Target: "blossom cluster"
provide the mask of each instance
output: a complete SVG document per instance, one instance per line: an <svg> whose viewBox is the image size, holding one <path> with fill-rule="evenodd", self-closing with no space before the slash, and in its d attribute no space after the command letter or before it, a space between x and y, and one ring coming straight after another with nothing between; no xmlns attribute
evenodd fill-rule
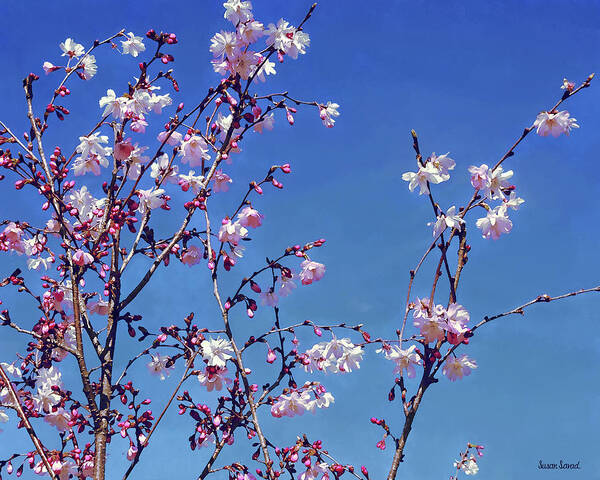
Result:
<svg viewBox="0 0 600 480"><path fill-rule="evenodd" d="M316 344L304 353L301 358L305 371L309 372L320 371L334 373L346 373L360 368L360 364L364 352L362 347L353 344L349 338L345 338L339 339L334 336L332 340L328 342L321 342Z"/></svg>
<svg viewBox="0 0 600 480"><path fill-rule="evenodd" d="M280 395L274 402L271 408L271 414L275 417L279 418L284 416L293 417L302 414L307 411L314 413L316 408L326 408L335 402L332 394L326 390L324 386L317 382L307 383L299 389L293 390L289 393Z"/></svg>

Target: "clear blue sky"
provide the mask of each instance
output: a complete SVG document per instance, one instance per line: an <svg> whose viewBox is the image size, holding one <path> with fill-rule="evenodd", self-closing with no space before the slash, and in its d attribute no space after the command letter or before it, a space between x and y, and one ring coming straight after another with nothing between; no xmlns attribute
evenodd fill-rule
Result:
<svg viewBox="0 0 600 480"><path fill-rule="evenodd" d="M401 173L415 168L409 130L417 130L424 154L450 152L457 163L452 180L434 190L442 205L462 205L471 196L467 167L496 161L538 114L555 103L563 77L579 82L598 68L600 1L333 1L322 1L305 30L312 36L308 54L279 66L271 91L286 89L300 99L339 102L341 115L334 129L325 129L313 109L299 114L293 129L280 117L274 132L248 139L232 173L238 184L221 200L228 211L249 179L257 178L273 163L290 163L294 171L282 192L270 192L256 204L266 217L265 225L254 234L249 254L231 274L232 284L254 265L288 245L325 237L328 243L313 256L328 266L325 278L281 303L284 322L303 321L364 323L373 336L393 337L400 324L409 272L431 240L431 208L426 198L409 193ZM398 478L447 478L452 472L452 463L467 441L486 445L479 476L491 480L511 478L600 478L599 444L599 297L591 295L531 308L524 317L505 318L480 330L465 352L477 359L480 368L465 380L452 383L443 379L429 390L415 422ZM600 192L597 155L600 148L600 85L593 86L564 105L582 126L569 137L553 138L530 136L506 166L516 171L513 180L526 203L513 216L513 233L497 242L482 240L470 216L471 253L459 291L459 300L475 318L508 310L541 293L556 294L598 284L598 200ZM0 8L0 43L4 56L0 118L22 132L26 126L21 80L28 71L40 72L44 60L59 62L59 43L69 36L86 45L124 28L141 35L150 28L176 32L181 43L173 51L182 94L173 97L190 105L218 78L210 69L209 39L215 31L228 28L219 2L181 0L177 2L72 1L32 2L5 1ZM265 410L265 426L281 444L292 444L299 432L321 439L341 462L367 465L374 479L386 475L394 449L376 450L381 431L369 423L370 416L384 417L397 432L403 424L400 403L388 404L386 395L393 382L392 366L370 350L360 371L347 376L318 376L337 399L334 408L299 418L273 421ZM155 280L135 306L151 325L177 323L192 309L198 322L217 326L218 319L203 266L192 270L178 264ZM91 82L73 81L67 106L74 112L55 139L66 147L75 147L76 141L98 118L97 100L109 87L121 92L127 80L138 72L135 61L104 52L97 55L99 73ZM170 414L133 479L196 478L208 451L189 452L186 439L193 428L188 419ZM255 0L255 16L266 24L283 17L295 24L309 7L309 1ZM0 185L1 217L38 219L37 205L26 204L31 192L18 194L5 182ZM160 383L140 368L136 379L155 396L154 411L159 410L176 379ZM0 436L0 457L29 448L25 434L7 426ZM115 436L110 455L110 478L118 478L126 467L125 442ZM568 473L537 470L538 461L555 462L581 462L582 471ZM10 358L23 341L4 331L0 337L1 361ZM251 325L240 310L234 324L243 332L269 323L265 313L258 314ZM427 262L414 294L427 294L434 266ZM20 298L3 296L5 303L25 315L34 315ZM43 76L36 86L48 97L55 80ZM2 256L0 274L7 274L19 258ZM236 446L229 460L245 460L245 449Z"/></svg>

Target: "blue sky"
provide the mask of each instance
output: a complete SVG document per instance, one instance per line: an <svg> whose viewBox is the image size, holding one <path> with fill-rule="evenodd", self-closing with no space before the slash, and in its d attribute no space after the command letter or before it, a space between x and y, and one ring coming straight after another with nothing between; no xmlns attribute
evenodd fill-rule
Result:
<svg viewBox="0 0 600 480"><path fill-rule="evenodd" d="M560 96L563 76L579 83L598 68L600 1L345 1L322 1L306 28L312 39L308 54L278 66L278 75L261 92L288 90L298 99L339 102L341 114L334 129L324 129L314 109L300 111L292 128L280 117L273 132L249 137L231 172L235 184L215 212L231 210L249 179L259 178L272 163L291 163L294 174L284 178L284 191L270 191L254 205L266 215L264 226L255 232L247 256L225 281L232 285L267 255L273 256L287 246L324 237L328 242L312 256L328 266L323 281L301 289L281 303L284 322L363 323L372 336L392 338L401 321L409 273L431 240L431 208L426 198L409 192L401 173L415 168L409 130L417 130L424 154L449 152L457 163L451 181L435 188L436 199L444 206L463 205L472 194L466 169L472 164L494 164L541 110L551 107ZM488 479L522 478L564 478L565 472L538 471L537 462L581 461L581 478L600 478L598 454L600 418L598 297L592 294L529 309L524 317L504 318L481 329L464 351L478 360L479 368L461 382L442 380L428 391L411 433L398 478L442 478L452 473L452 463L467 441L486 445L479 475ZM512 180L526 203L513 216L513 233L495 242L481 238L470 216L469 232L472 248L457 297L475 319L512 308L542 293L557 294L598 284L598 194L597 155L600 145L600 91L595 84L563 105L582 126L568 137L542 138L532 134L505 165L516 172ZM32 2L7 1L0 7L4 97L0 117L18 131L26 130L21 80L28 71L40 72L43 61L59 62L58 44L69 36L86 45L124 28L141 35L150 28L176 32L180 42L173 50L176 76L183 92L173 97L191 106L217 79L210 66L209 40L216 30L227 29L220 2L114 2ZM322 439L331 453L343 463L366 464L375 479L386 476L393 452L390 441L384 453L374 447L382 432L368 422L371 416L384 417L397 432L402 428L400 403L388 404L387 393L393 382L392 365L375 355L373 347L366 355L360 371L344 376L317 376L336 397L335 407L299 418L275 420L263 411L266 428L281 444L292 444L299 433ZM175 265L153 281L144 295L133 306L152 325L177 323L192 309L199 324L219 325L204 268ZM91 82L73 81L67 106L74 112L52 139L70 149L99 117L97 101L109 87L121 91L137 70L136 61L105 50L97 55L99 73ZM190 452L185 441L193 428L187 419L169 414L133 478L196 478L208 451ZM39 219L37 204L27 192L16 193L7 181L0 184L1 217ZM294 23L304 16L310 2L255 0L255 17L268 24L282 17ZM135 378L155 397L154 410L159 410L179 375L162 384L139 368ZM24 433L8 427L0 435L0 459L29 447ZM263 311L250 323L241 310L232 321L242 337L270 323ZM110 456L111 479L126 469L125 443L115 437ZM435 265L427 261L413 290L416 296L427 295ZM0 341L2 361L23 345L23 340L3 331ZM22 298L2 293L2 300L24 316L33 315ZM56 79L43 76L36 86L44 106ZM20 258L3 256L0 273L8 274ZM227 459L243 460L246 451L240 443ZM317 339L309 336L302 342L308 348ZM161 226L166 229L171 221L164 215Z"/></svg>

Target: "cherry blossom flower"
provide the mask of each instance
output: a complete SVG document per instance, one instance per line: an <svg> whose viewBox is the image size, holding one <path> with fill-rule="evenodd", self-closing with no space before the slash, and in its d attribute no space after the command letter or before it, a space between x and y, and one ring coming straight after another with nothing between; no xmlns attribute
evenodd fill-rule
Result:
<svg viewBox="0 0 600 480"><path fill-rule="evenodd" d="M87 306L89 312L99 315L104 316L108 315L109 311L109 305L108 301L106 301L100 298L100 299L89 303Z"/></svg>
<svg viewBox="0 0 600 480"><path fill-rule="evenodd" d="M264 291L260 293L261 303L262 305L266 305L270 307L274 307L277 306L279 299L276 293L271 289L267 290L269 291Z"/></svg>
<svg viewBox="0 0 600 480"><path fill-rule="evenodd" d="M485 191L489 191L491 183L491 174L490 169L487 164L482 164L480 167L472 166L468 168L469 173L471 173L471 183L474 188L478 190Z"/></svg>
<svg viewBox="0 0 600 480"><path fill-rule="evenodd" d="M414 318L414 326L419 328L421 335L423 335L427 343L438 340L444 340L445 336L444 331L444 326L440 317L434 314L431 316L420 316Z"/></svg>
<svg viewBox="0 0 600 480"><path fill-rule="evenodd" d="M162 198L159 197L165 193L165 189L149 189L147 190L138 190L139 204L138 211L144 216L149 210L155 209L161 206L164 202Z"/></svg>
<svg viewBox="0 0 600 480"><path fill-rule="evenodd" d="M72 418L70 413L60 406L59 408L54 411L52 411L45 416L44 419L47 423L57 428L61 432L65 432L71 428L69 424Z"/></svg>
<svg viewBox="0 0 600 480"><path fill-rule="evenodd" d="M255 209L249 206L242 209L238 215L239 222L242 226L247 227L256 228L262 225L262 221L265 217Z"/></svg>
<svg viewBox="0 0 600 480"><path fill-rule="evenodd" d="M126 98L121 96L122 97L117 97L113 89L108 89L106 95L99 99L99 104L100 108L104 108L103 116L111 115L115 118L121 120L124 118L124 112L126 104Z"/></svg>
<svg viewBox="0 0 600 480"><path fill-rule="evenodd" d="M362 347L354 345L349 338L338 339L334 336L331 341L324 344L322 350L322 354L325 360L322 365L324 370L328 370L333 373L344 372L350 372L354 369L359 369L363 353Z"/></svg>
<svg viewBox="0 0 600 480"><path fill-rule="evenodd" d="M112 152L112 148L101 146L109 141L107 136L100 136L97 132L87 137L79 137L80 143L76 150L81 155L76 158L73 169L76 176L84 175L86 173L91 172L97 175L101 175L100 166L104 167L108 167L109 163L108 157Z"/></svg>
<svg viewBox="0 0 600 480"><path fill-rule="evenodd" d="M442 369L442 373L448 377L452 381L463 378L463 376L468 376L473 369L477 368L477 364L474 360L469 358L465 353L459 357L455 357L447 359Z"/></svg>
<svg viewBox="0 0 600 480"><path fill-rule="evenodd" d="M504 204L508 207L514 210L518 210L521 204L525 202L524 199L521 198L516 195L515 191L511 191L510 195L508 199L504 198Z"/></svg>
<svg viewBox="0 0 600 480"><path fill-rule="evenodd" d="M181 254L181 262L189 266L195 265L201 262L203 258L203 251L196 246L192 245L186 248Z"/></svg>
<svg viewBox="0 0 600 480"><path fill-rule="evenodd" d="M325 388L321 385L319 385L314 392L316 396L308 405L308 410L313 414L316 408L327 408L335 402L333 395L329 392L325 391Z"/></svg>
<svg viewBox="0 0 600 480"><path fill-rule="evenodd" d="M262 58L260 54L250 51L239 52L231 61L231 67L234 72L240 75L243 80L247 80L251 74L255 71Z"/></svg>
<svg viewBox="0 0 600 480"><path fill-rule="evenodd" d="M459 461L454 461L454 467L458 469L459 468L467 475L474 475L478 473L479 469L475 456L471 456L470 458Z"/></svg>
<svg viewBox="0 0 600 480"><path fill-rule="evenodd" d="M265 33L267 36L266 43L268 46L272 45L277 50L284 52L291 46L291 37L294 35L295 28L282 18L277 23L277 25L269 24Z"/></svg>
<svg viewBox="0 0 600 480"><path fill-rule="evenodd" d="M321 342L315 345L305 352L305 357L308 361L304 365L305 371L313 373L316 370L334 373L348 373L360 368L360 362L362 361L363 351L362 347L353 344L349 338L338 339L334 336L330 342Z"/></svg>
<svg viewBox="0 0 600 480"><path fill-rule="evenodd" d="M234 353L233 348L230 342L222 338L218 338L214 339L212 338L207 340L202 341L201 345L203 358L208 361L208 365L221 368L225 368L227 360L232 359L232 354Z"/></svg>
<svg viewBox="0 0 600 480"><path fill-rule="evenodd" d="M470 314L461 304L451 303L448 307L444 316L446 328L447 331L458 335L464 334L468 329L466 326L470 319Z"/></svg>
<svg viewBox="0 0 600 480"><path fill-rule="evenodd" d="M449 171L454 169L456 163L453 159L448 157L449 153L442 155L436 157L435 152L426 160L428 164L432 164L439 172L442 175L448 175L449 179Z"/></svg>
<svg viewBox="0 0 600 480"><path fill-rule="evenodd" d="M241 225L239 221L233 222L227 219L222 222L224 222L219 231L218 236L219 241L224 242L228 242L234 245L236 245L240 242L242 238L246 237L248 233L247 229Z"/></svg>
<svg viewBox="0 0 600 480"><path fill-rule="evenodd" d="M261 82L266 82L266 77L272 75L276 75L275 63L263 57L259 53L260 58L256 66L251 67L251 73L257 79ZM271 121L270 124L265 125L268 130L272 130L273 125L273 121ZM273 117L273 113L267 116ZM261 131L258 133L262 133L262 129ZM258 69L258 72L255 70Z"/></svg>
<svg viewBox="0 0 600 480"><path fill-rule="evenodd" d="M141 154L149 148L146 146L140 146L136 143L127 158L125 164L125 169L127 173L127 177L132 180L137 180L142 172L142 166L146 164L149 160L149 157Z"/></svg>
<svg viewBox="0 0 600 480"><path fill-rule="evenodd" d="M231 22L234 25L252 20L253 16L252 11L252 5L250 1L236 0L227 0L223 5L226 10L224 14L224 18Z"/></svg>
<svg viewBox="0 0 600 480"><path fill-rule="evenodd" d="M326 269L325 265L312 261L306 260L301 263L301 271L299 275L302 285L308 285L323 278Z"/></svg>
<svg viewBox="0 0 600 480"><path fill-rule="evenodd" d="M213 36L211 40L210 52L216 57L222 59L226 57L231 59L235 57L239 51L241 46L235 32L224 31L222 30Z"/></svg>
<svg viewBox="0 0 600 480"><path fill-rule="evenodd" d="M502 189L509 187L511 185L508 181L513 175L513 171L511 170L504 172L502 166L499 166L491 173L490 178L490 183L488 188L482 190L482 194L489 198L494 199L504 199L505 197Z"/></svg>
<svg viewBox="0 0 600 480"><path fill-rule="evenodd" d="M83 66L82 75L85 80L88 80L95 76L97 72L97 66L95 56L88 54L81 60L81 65Z"/></svg>
<svg viewBox="0 0 600 480"><path fill-rule="evenodd" d="M179 174L179 184L183 191L187 191L190 187L195 194L200 193L205 177L201 175L195 175L195 170L190 170L188 174L189 175Z"/></svg>
<svg viewBox="0 0 600 480"><path fill-rule="evenodd" d="M563 82L561 86L561 89L563 89L569 92L569 93L572 92L575 86L576 85L572 82L570 82L566 79L568 78L563 78Z"/></svg>
<svg viewBox="0 0 600 480"><path fill-rule="evenodd" d="M53 406L60 402L61 396L53 387L57 387L60 389L62 386L62 377L60 371L55 366L39 369L35 384L36 390L32 397L35 408L40 412L49 412Z"/></svg>
<svg viewBox="0 0 600 480"><path fill-rule="evenodd" d="M310 38L308 34L300 30L296 30L293 35L291 45L287 49L286 53L293 59L297 59L298 54L306 54L306 49L310 44Z"/></svg>
<svg viewBox="0 0 600 480"><path fill-rule="evenodd" d="M64 331L61 339L60 337L57 339L60 344L65 347L75 350L77 350L76 336L75 325L69 325ZM68 354L67 350L63 348L57 347L52 350L52 356L53 360L60 362L66 358Z"/></svg>
<svg viewBox="0 0 600 480"><path fill-rule="evenodd" d="M44 70L46 75L55 71L63 67L61 67L53 65L51 62L45 61L43 64L43 68Z"/></svg>
<svg viewBox="0 0 600 480"><path fill-rule="evenodd" d="M418 163L418 172L407 172L402 175L402 179L409 182L409 190L412 192L418 185L420 189L419 194L429 194L428 183L438 184L449 179L449 175L441 173L432 163L428 163L424 166Z"/></svg>
<svg viewBox="0 0 600 480"><path fill-rule="evenodd" d="M132 442L126 454L126 457L128 461L133 461L137 455L138 451L138 448Z"/></svg>
<svg viewBox="0 0 600 480"><path fill-rule="evenodd" d="M167 366L167 364L170 360L169 356L158 354L160 353L151 354L151 361L147 365L148 369L152 375L158 375L161 381L166 379L170 375L172 370L174 369L174 365Z"/></svg>
<svg viewBox="0 0 600 480"><path fill-rule="evenodd" d="M329 128L333 127L335 123L335 119L334 118L339 116L338 107L339 109L339 104L328 101L326 105L319 105L319 111L320 117L324 125Z"/></svg>
<svg viewBox="0 0 600 480"><path fill-rule="evenodd" d="M7 250L11 251L15 251L19 254L23 254L25 251L25 244L22 238L24 231L14 222L9 222L2 232L0 236L0 246L2 246Z"/></svg>
<svg viewBox="0 0 600 480"><path fill-rule="evenodd" d="M54 257L50 256L44 258L40 256L41 257L27 259L27 265L28 269L33 270L42 270L40 269L48 270L55 261Z"/></svg>
<svg viewBox="0 0 600 480"><path fill-rule="evenodd" d="M512 221L507 217L506 213L507 205L500 205L491 210L488 211L487 216L477 220L476 226L482 230L482 236L487 239L491 238L496 241L503 233L508 234L512 229Z"/></svg>
<svg viewBox="0 0 600 480"><path fill-rule="evenodd" d="M162 144L166 140L167 145L176 146L180 144L182 140L183 136L181 133L174 131L163 131L158 134L157 138Z"/></svg>
<svg viewBox="0 0 600 480"><path fill-rule="evenodd" d="M94 262L94 257L90 254L80 249L78 249L73 255L73 262L78 265L82 266L90 264Z"/></svg>
<svg viewBox="0 0 600 480"><path fill-rule="evenodd" d="M466 222L461 218L459 214L456 214L456 207L452 206L447 210L446 214L442 214L438 216L433 229L433 236L437 237L447 228L456 228L460 231L460 225Z"/></svg>
<svg viewBox="0 0 600 480"><path fill-rule="evenodd" d="M534 127L536 127L536 133L541 136L546 136L551 135L556 138L561 134L569 135L571 128L579 128L575 118L570 118L569 112L565 111L561 111L556 113L542 112L538 115L534 123Z"/></svg>
<svg viewBox="0 0 600 480"><path fill-rule="evenodd" d="M151 165L151 172L150 174L151 178L158 179L164 178L165 181L172 183L178 183L179 179L178 174L180 168L176 165L170 165L170 161L169 157L166 153L159 156Z"/></svg>
<svg viewBox="0 0 600 480"><path fill-rule="evenodd" d="M208 146L202 137L193 135L183 141L181 145L180 152L183 163L188 163L190 167L198 166L202 165L202 160L209 160L210 156L208 153Z"/></svg>
<svg viewBox="0 0 600 480"><path fill-rule="evenodd" d="M13 364L9 364L1 361L0 365L6 374L14 379L18 379L20 380L22 376L22 372L20 368L17 367Z"/></svg>
<svg viewBox="0 0 600 480"><path fill-rule="evenodd" d="M120 142L116 142L113 153L114 158L118 161L123 161L129 158L129 157L135 148L131 143L129 138L127 141Z"/></svg>
<svg viewBox="0 0 600 480"><path fill-rule="evenodd" d="M143 42L143 38L139 36L135 36L131 31L126 36L127 40L122 40L121 42L123 51L122 54L129 54L133 56L133 57L137 57L139 53L145 51L146 48Z"/></svg>
<svg viewBox="0 0 600 480"><path fill-rule="evenodd" d="M273 130L274 126L274 114L272 113L265 116L262 121L259 122L254 125L254 131L259 133L262 134L265 128L270 131Z"/></svg>
<svg viewBox="0 0 600 480"><path fill-rule="evenodd" d="M158 95L152 93L150 97L149 107L148 111L152 111L157 114L162 114L162 109L172 104L172 100L170 94ZM150 88L157 89L161 87L152 87Z"/></svg>
<svg viewBox="0 0 600 480"><path fill-rule="evenodd" d="M212 179L213 183L213 192L227 192L229 189L229 183L232 183L232 179L226 174L221 171L223 170L217 170L214 174Z"/></svg>
<svg viewBox="0 0 600 480"><path fill-rule="evenodd" d="M227 133L231 127L233 119L233 115L231 114L224 116L219 112L215 123L219 129L219 136L220 140L224 142L227 137ZM240 127L236 127L238 128L233 128L231 138L235 138L237 136L244 130Z"/></svg>
<svg viewBox="0 0 600 480"><path fill-rule="evenodd" d="M241 23L238 27L238 31L240 40L246 45L256 42L260 37L264 35L264 26L261 22L254 20L250 21L246 21L245 23Z"/></svg>
<svg viewBox="0 0 600 480"><path fill-rule="evenodd" d="M289 394L283 394L279 396L276 402L272 405L271 410L272 417L280 418L284 416L293 417L297 415L302 415L305 411L309 410L309 405L311 402L310 394L306 391L301 392L293 391Z"/></svg>
<svg viewBox="0 0 600 480"><path fill-rule="evenodd" d="M204 371L199 373L197 377L201 385L206 386L208 393L214 390L218 391L222 390L224 384L229 386L233 381L225 376L228 372L227 368L221 368L208 366Z"/></svg>
<svg viewBox="0 0 600 480"><path fill-rule="evenodd" d="M67 38L64 42L60 43L59 47L63 52L62 56L68 56L71 58L75 57L79 57L85 53L85 49L84 49L83 45L77 43L71 38Z"/></svg>
<svg viewBox="0 0 600 480"><path fill-rule="evenodd" d="M416 375L415 365L420 365L420 359L416 351L416 346L412 345L406 350L401 349L399 346L393 345L385 345L376 351L376 353L383 353L386 359L393 361L395 364L394 372L403 375L404 370L406 370L408 378L414 378Z"/></svg>
<svg viewBox="0 0 600 480"><path fill-rule="evenodd" d="M278 294L281 298L289 295L297 287L293 280L293 276L290 271L290 277L282 273L278 279L278 283L279 287Z"/></svg>
<svg viewBox="0 0 600 480"><path fill-rule="evenodd" d="M298 478L301 480L329 480L330 476L330 472L329 467L327 463L319 462L320 463L315 462L308 467L306 471L302 472Z"/></svg>

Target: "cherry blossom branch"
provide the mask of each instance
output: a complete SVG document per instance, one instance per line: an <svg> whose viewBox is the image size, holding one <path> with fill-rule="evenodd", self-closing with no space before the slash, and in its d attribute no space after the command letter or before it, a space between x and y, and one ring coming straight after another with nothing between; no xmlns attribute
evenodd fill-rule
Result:
<svg viewBox="0 0 600 480"><path fill-rule="evenodd" d="M19 398L1 363L0 364L0 377L8 390L13 402L13 406L22 422L44 465L49 476L54 480L58 480L58 478L54 472L45 453L45 450L22 407L20 403Z"/></svg>
<svg viewBox="0 0 600 480"><path fill-rule="evenodd" d="M257 406L253 397L247 377L247 372L243 363L241 352L236 343L228 321L228 312L224 307L220 296L217 279L216 267L212 272L213 294L214 295L222 315L227 335L235 355L235 360L238 370L243 382L246 395L250 409L255 431L259 439L260 446L262 451L268 476L272 480L276 480L272 470L272 462L269 455L267 442L261 428L257 412ZM210 239L210 220L207 207L204 211L206 224L207 238L208 257L212 259L212 251Z"/></svg>
<svg viewBox="0 0 600 480"><path fill-rule="evenodd" d="M186 368L180 380L173 391L167 403L161 412L159 416L146 436L145 440L141 443L138 451L132 462L123 476L122 480L126 480L132 471L138 463L142 453L148 444L151 437L166 413L184 381L189 377L188 373L193 364L194 360L200 351L201 350L196 350L187 363Z"/></svg>
<svg viewBox="0 0 600 480"><path fill-rule="evenodd" d="M198 480L202 480L207 477L211 473L213 473L212 467L217 458L221 452L225 444L225 439L220 439L222 440L216 442L215 449L212 454L208 461L205 465L200 475L199 474Z"/></svg>
<svg viewBox="0 0 600 480"><path fill-rule="evenodd" d="M524 310L533 305L539 303L546 303L571 297L587 293L596 292L600 292L600 286L589 288L581 289L553 297L551 297L546 294L541 294L534 299L506 312L490 316L486 316L477 324L472 327L469 331L472 333L484 325L494 320L511 315L517 314L524 315ZM431 373L432 378L435 375L444 362L462 343L460 343L449 349L449 350L438 362L438 363Z"/></svg>

